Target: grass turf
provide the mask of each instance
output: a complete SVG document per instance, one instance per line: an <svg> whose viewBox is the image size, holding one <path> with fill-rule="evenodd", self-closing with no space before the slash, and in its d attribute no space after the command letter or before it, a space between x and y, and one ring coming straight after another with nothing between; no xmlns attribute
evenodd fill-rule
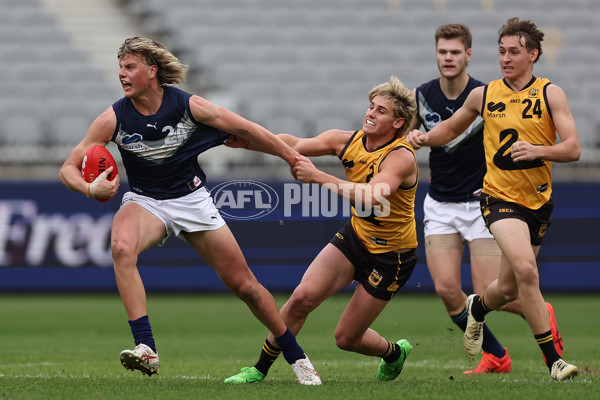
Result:
<svg viewBox="0 0 600 400"><path fill-rule="evenodd" d="M274 364L265 382L251 385L225 385L223 379L238 372L241 367L254 365L267 332L240 300L229 294L209 295L178 295L152 294L148 296L148 307L161 361L161 375L149 377L127 371L119 364L118 354L122 349L134 347L122 304L117 294L5 294L0 296L0 394L3 399L255 399L276 398L313 400L339 398L349 399L382 398L435 399L489 398L500 399L559 398L596 399L600 388L600 356L597 333L600 329L598 314L599 295L554 295L545 297L553 303L565 344L565 360L578 366L581 373L571 382L553 382L543 363L541 354L525 321L511 314L495 312L488 316L487 322L503 345L508 348L513 362L511 374L466 376L461 372L477 365L480 357L468 357L462 348L462 334L451 322L435 294L400 294L393 299L373 327L390 340L408 339L414 347L399 378L392 382L380 383L373 377L380 360L336 349L333 335L337 321L348 300L348 294L335 295L312 313L298 339L322 377L323 386L305 387L297 384L292 371L282 358ZM282 305L287 295L276 295L277 304Z"/></svg>

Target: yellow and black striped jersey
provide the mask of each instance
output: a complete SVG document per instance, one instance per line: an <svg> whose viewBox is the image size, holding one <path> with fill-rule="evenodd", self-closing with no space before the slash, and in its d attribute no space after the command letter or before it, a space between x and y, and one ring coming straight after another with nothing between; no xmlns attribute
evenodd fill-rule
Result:
<svg viewBox="0 0 600 400"><path fill-rule="evenodd" d="M500 199L518 204L530 209L537 209L550 200L552 191L551 184L551 162L542 160L514 162L511 157L511 145L518 141L525 141L535 145L553 145L556 140L556 131L548 104L546 90L550 83L549 79L533 77L531 82L520 91L513 91L504 80L496 80L489 83L484 90L482 113L484 120L484 142L487 170L484 180L483 192Z"/></svg>
<svg viewBox="0 0 600 400"><path fill-rule="evenodd" d="M417 183L411 187L401 187L396 190L387 198L387 202L381 202L371 210L362 210L352 206L352 226L364 245L373 253L380 253L397 250L417 247L416 224L414 214L414 205ZM365 144L365 133L361 130L354 133L339 157L346 170L346 176L349 181L357 183L368 183L379 171L380 165L391 151L410 151L415 158L414 150L407 143L404 137L394 139L374 151L367 151Z"/></svg>

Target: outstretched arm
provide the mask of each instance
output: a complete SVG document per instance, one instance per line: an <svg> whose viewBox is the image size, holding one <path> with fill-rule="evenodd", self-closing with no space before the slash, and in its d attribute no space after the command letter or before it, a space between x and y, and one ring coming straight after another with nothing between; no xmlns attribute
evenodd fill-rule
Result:
<svg viewBox="0 0 600 400"><path fill-rule="evenodd" d="M246 119L231 111L216 105L198 96L192 96L190 99L190 106L193 115L196 120L206 125L211 126L236 136L250 143L256 143L257 148L264 152L278 156L284 160L292 167L295 163L298 153L265 128L260 125Z"/></svg>
<svg viewBox="0 0 600 400"><path fill-rule="evenodd" d="M483 86L474 89L470 92L462 107L454 113L452 117L441 122L426 134L418 130L412 130L407 136L407 141L413 148L418 149L424 146L443 146L464 132L480 113L483 99Z"/></svg>
<svg viewBox="0 0 600 400"><path fill-rule="evenodd" d="M344 131L336 129L332 129L324 132L317 136L312 138L301 138L285 133L275 135L303 156L339 155L352 135L353 131ZM264 151L258 145L247 141L236 136L232 136L227 139L226 145L230 147L239 148L243 148L256 151Z"/></svg>

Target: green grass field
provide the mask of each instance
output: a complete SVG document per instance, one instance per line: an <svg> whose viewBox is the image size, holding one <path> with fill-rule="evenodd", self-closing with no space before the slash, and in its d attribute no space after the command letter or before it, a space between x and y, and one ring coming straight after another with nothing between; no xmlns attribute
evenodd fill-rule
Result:
<svg viewBox="0 0 600 400"><path fill-rule="evenodd" d="M323 379L323 386L307 387L297 384L292 371L282 358L275 363L265 383L250 385L225 385L223 379L254 363L266 335L264 328L254 319L243 303L231 295L148 295L148 306L161 360L161 375L149 377L125 370L119 363L119 352L134 345L123 307L117 294L0 295L0 393L2 399L228 399L244 400L280 398L287 399L476 399L596 399L600 397L599 295L553 295L545 297L554 304L565 345L564 359L580 367L580 373L573 381L553 382L543 363L541 354L524 320L511 314L495 312L488 316L487 322L510 352L513 363L511 374L466 376L461 371L474 367L480 359L467 357L462 347L462 333L454 328L435 294L400 294L391 303L373 327L389 339L407 338L414 347L399 378L392 382L380 383L373 377L380 360L338 350L334 344L333 334L338 318L348 300L347 294L334 296L313 313L298 338ZM276 295L276 301L281 305L288 296Z"/></svg>

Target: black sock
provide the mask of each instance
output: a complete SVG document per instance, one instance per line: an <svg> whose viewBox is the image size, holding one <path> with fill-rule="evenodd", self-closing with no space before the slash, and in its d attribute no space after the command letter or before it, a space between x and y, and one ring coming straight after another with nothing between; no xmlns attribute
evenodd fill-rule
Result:
<svg viewBox="0 0 600 400"><path fill-rule="evenodd" d="M156 348L155 341L153 337L152 330L149 321L148 314L135 320L128 320L134 340L136 346L142 343L148 346L156 353Z"/></svg>
<svg viewBox="0 0 600 400"><path fill-rule="evenodd" d="M547 332L534 336L546 359L546 365L550 370L552 366L560 357L555 348L551 330L547 331Z"/></svg>
<svg viewBox="0 0 600 400"><path fill-rule="evenodd" d="M483 296L476 296L473 301L471 309L472 316L479 322L483 322L485 318L485 315L491 311L485 304Z"/></svg>
<svg viewBox="0 0 600 400"><path fill-rule="evenodd" d="M283 353L284 357L289 364L292 364L298 360L306 357L306 356L302 349L298 344L294 335L288 328L285 333L279 337L275 339L276 343L279 347Z"/></svg>
<svg viewBox="0 0 600 400"><path fill-rule="evenodd" d="M388 348L384 354L382 356L383 360L387 363L392 363L396 361L400 358L402 349L400 349L402 348L396 344L398 343L390 342L388 339Z"/></svg>
<svg viewBox="0 0 600 400"><path fill-rule="evenodd" d="M264 345L263 345L259 359L254 366L255 368L266 376L270 368L281 352L281 349L271 344L266 340Z"/></svg>

